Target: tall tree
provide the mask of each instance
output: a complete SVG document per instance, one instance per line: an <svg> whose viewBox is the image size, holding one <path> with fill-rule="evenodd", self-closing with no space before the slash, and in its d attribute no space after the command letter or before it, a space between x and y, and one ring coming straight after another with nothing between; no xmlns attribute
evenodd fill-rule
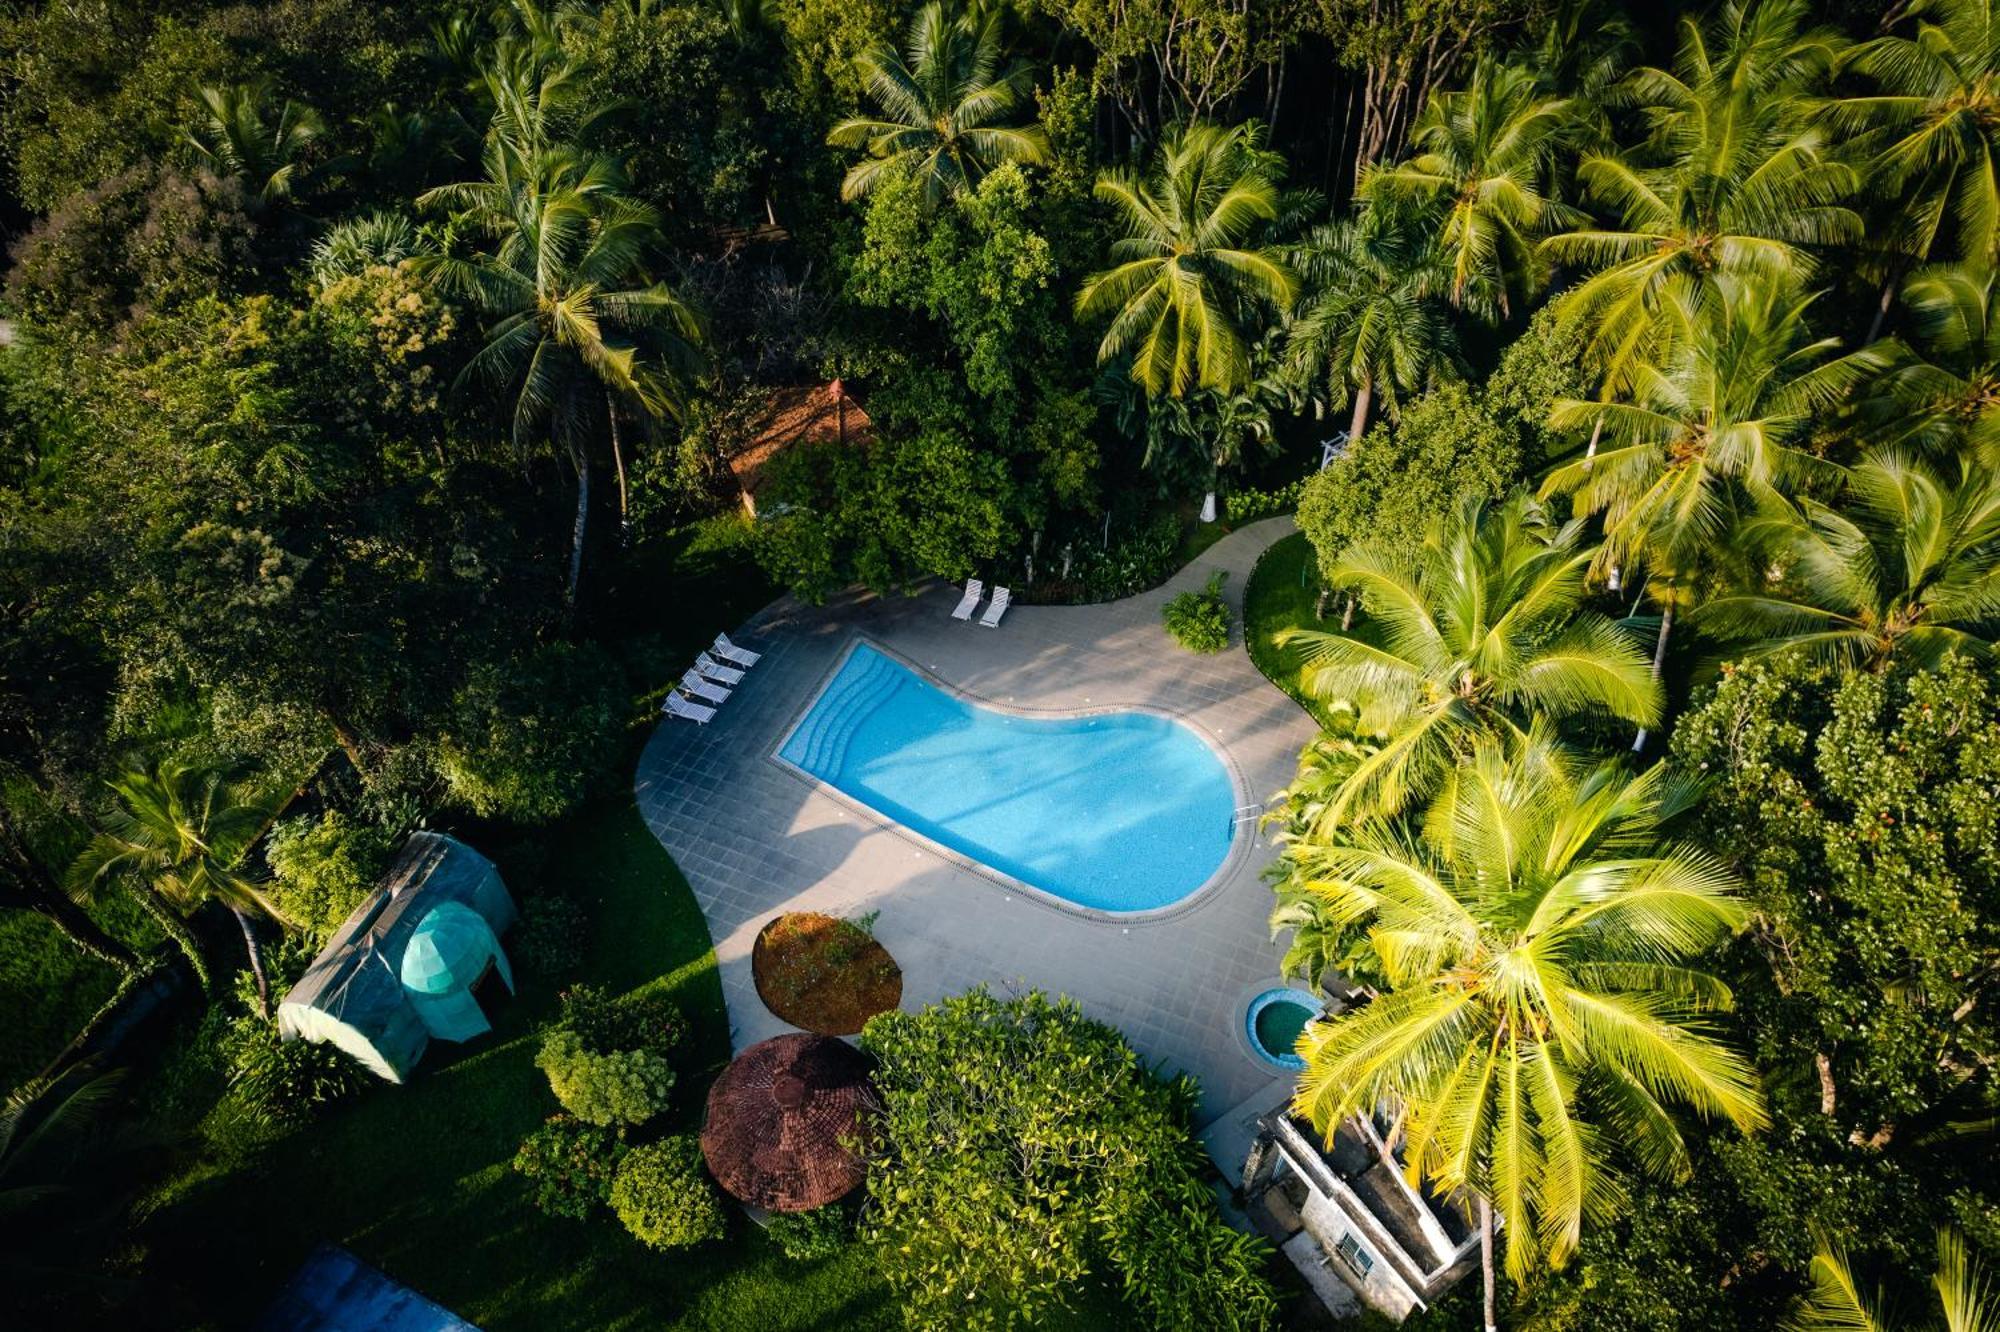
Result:
<svg viewBox="0 0 2000 1332"><path fill-rule="evenodd" d="M1411 134L1414 157L1364 174L1360 193L1366 198L1399 206L1414 205L1437 215L1438 241L1450 270L1449 298L1453 306L1504 319L1534 290L1538 280L1536 242L1553 226L1580 216L1549 194L1551 160L1571 114L1568 100L1546 94L1525 67L1482 58L1465 90L1434 93Z"/></svg>
<svg viewBox="0 0 2000 1332"><path fill-rule="evenodd" d="M1743 655L1764 655L1796 649L1850 666L1880 668L1896 653L1933 668L1951 651L1985 657L1995 613L2000 613L2000 476L1969 459L1959 460L1950 482L1921 462L1895 452L1877 452L1849 472L1842 504L1828 505L1803 496L1795 506L1778 499L1763 517L1746 525L1741 539L1764 557L1759 584L1707 602L1696 613L1696 621L1711 633L1744 642Z"/></svg>
<svg viewBox="0 0 2000 1332"><path fill-rule="evenodd" d="M1615 442L1613 448L1555 470L1544 482L1543 493L1571 493L1581 512L1603 513L1605 541L1598 560L1621 577L1643 565L1649 576L1648 590L1663 610L1654 655L1655 676L1661 670L1675 615L1685 608L1697 575L1714 564L1743 497L1788 490L1823 466L1803 447L1816 415L1884 364L1878 353L1863 351L1836 357L1837 339L1811 339L1805 317L1813 299L1793 297L1768 278L1717 273L1707 283L1677 282L1667 292L1664 315L1675 327L1663 357L1646 359L1630 369L1629 401L1609 402L1565 399L1550 414L1555 426L1573 428L1600 423ZM1633 748L1643 748L1646 732L1641 730Z"/></svg>
<svg viewBox="0 0 2000 1332"><path fill-rule="evenodd" d="M150 770L133 767L108 782L115 800L99 818L99 830L71 868L71 881L78 893L95 894L114 884L127 888L184 951L205 989L210 982L205 960L183 916L207 900L217 900L237 918L263 1007L269 1012L269 985L255 923L259 917L282 923L284 918L272 900L242 866L244 858L269 821L271 810L253 787L223 771L169 759Z"/></svg>
<svg viewBox="0 0 2000 1332"><path fill-rule="evenodd" d="M1111 206L1123 235L1109 251L1117 266L1090 276L1077 297L1077 314L1084 319L1111 318L1097 355L1100 363L1131 356L1131 377L1151 395L1181 397L1197 386L1234 393L1250 379L1249 341L1258 322L1289 310L1297 292L1294 274L1271 249L1252 247L1263 227L1278 216L1283 159L1265 150L1261 128L1251 124L1228 128L1197 122L1177 130L1161 144L1144 178L1122 171L1104 172L1097 181L1095 196Z"/></svg>
<svg viewBox="0 0 2000 1332"><path fill-rule="evenodd" d="M1897 204L1912 255L1920 261L1934 257L1938 236L1949 228L1959 258L1988 267L2000 262L2000 11L1988 0L1911 0L1891 7L1884 24L1908 25L1910 34L1889 33L1852 49L1844 65L1872 80L1881 90L1873 95L1845 99L1832 108L1834 122L1873 131L1883 142L1869 164L1870 175Z"/></svg>
<svg viewBox="0 0 2000 1332"><path fill-rule="evenodd" d="M1391 215L1371 209L1357 217L1318 225L1285 256L1301 277L1306 291L1290 329L1287 353L1293 370L1309 383L1323 383L1335 408L1351 407L1348 448L1359 442L1378 403L1393 416L1402 398L1456 372L1456 337L1439 301L1451 278L1435 249L1414 229Z"/></svg>
<svg viewBox="0 0 2000 1332"><path fill-rule="evenodd" d="M1589 274L1559 299L1564 317L1582 317L1592 330L1591 357L1614 388L1632 364L1678 327L1669 314L1675 285L1726 275L1799 284L1810 278L1823 248L1861 238L1861 220L1844 202L1857 186L1856 171L1833 155L1830 129L1812 116L1807 93L1828 75L1838 48L1824 33L1801 33L1806 0L1731 0L1706 24L1684 18L1674 68L1634 70L1608 100L1643 112L1651 128L1646 141L1630 154L1587 152L1576 171L1585 200L1609 216L1607 224L1563 231L1541 242L1546 257Z"/></svg>
<svg viewBox="0 0 2000 1332"><path fill-rule="evenodd" d="M925 182L926 196L932 204L972 186L987 171L1005 161L1044 164L1052 151L1048 135L1039 124L1013 125L1030 101L1031 71L1023 61L1003 64L1000 6L973 6L961 13L948 13L942 0L931 0L910 21L907 57L888 44L858 58L867 89L885 118L849 118L827 135L832 146L865 149L870 155L850 168L842 184L843 200L866 196L889 169L911 170Z"/></svg>
<svg viewBox="0 0 2000 1332"><path fill-rule="evenodd" d="M418 268L444 290L471 298L489 317L485 344L460 373L460 385L481 381L506 388L513 396L512 437L524 455L545 441L574 468L578 488L565 595L574 605L581 579L599 423L605 426L617 479L621 520L627 504L626 470L618 423L621 406L650 416L679 411L688 385L701 366L701 326L694 309L647 273L643 257L660 235L655 211L625 196L623 174L607 159L558 146L523 157L506 139L495 137L485 150L486 179L433 189L419 203L450 210L455 224L483 237L490 247L469 256L446 252L420 257Z"/></svg>
<svg viewBox="0 0 2000 1332"><path fill-rule="evenodd" d="M1511 744L1484 738L1421 835L1402 821L1370 821L1285 852L1339 921L1366 934L1389 988L1366 1005L1308 1026L1300 1046L1307 1063L1294 1104L1328 1139L1349 1117L1382 1111L1397 1116L1409 1169L1445 1195L1468 1192L1479 1198L1487 1271L1487 1328L1495 1326L1491 1276L1493 1214L1505 1220L1506 1268L1517 1282L1572 1255L1585 1224L1613 1214L1624 1196L1615 1159L1627 1155L1651 1173L1685 1174L1688 1160L1672 1104L1752 1130L1765 1122L1753 1068L1720 1040L1707 1014L1730 1005L1729 989L1692 963L1746 918L1729 871L1703 850L1667 840L1660 827L1680 797L1661 765L1634 777L1613 762L1575 773L1536 736Z"/></svg>
<svg viewBox="0 0 2000 1332"><path fill-rule="evenodd" d="M1904 331L1901 340L1883 349L1889 361L1865 388L1858 407L1867 437L1882 443L1917 448L1937 458L1963 452L1977 456L1989 466L2000 462L2000 289L1992 269L1972 264L1937 265L1912 275L1902 286Z"/></svg>
<svg viewBox="0 0 2000 1332"><path fill-rule="evenodd" d="M1347 699L1360 709L1359 731L1387 735L1380 748L1359 758L1319 815L1325 827L1359 816L1394 813L1435 789L1484 736L1525 734L1537 716L1553 719L1597 711L1647 726L1658 718L1662 693L1640 650L1613 621L1584 608L1585 574L1592 557L1579 521L1556 527L1540 504L1519 493L1497 505L1472 495L1435 526L1416 554L1367 542L1352 548L1325 570L1329 586L1355 589L1380 628L1380 645L1342 633L1292 629L1282 640L1304 660L1306 689L1324 700Z"/></svg>

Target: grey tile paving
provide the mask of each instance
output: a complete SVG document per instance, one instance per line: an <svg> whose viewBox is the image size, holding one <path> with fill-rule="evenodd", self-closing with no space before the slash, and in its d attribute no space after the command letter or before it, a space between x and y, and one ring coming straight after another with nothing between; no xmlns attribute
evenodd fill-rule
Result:
<svg viewBox="0 0 2000 1332"><path fill-rule="evenodd" d="M1259 875L1274 851L1245 824L1223 874L1189 904L1160 918L1126 920L1081 914L979 874L828 792L775 760L772 753L856 636L864 633L976 699L1031 711L1140 706L1178 715L1206 735L1230 761L1251 802L1266 799L1289 780L1313 727L1302 711L1258 673L1237 641L1221 655L1197 656L1177 648L1159 626L1163 601L1227 569L1226 592L1239 616L1245 580L1259 553L1294 527L1277 517L1231 533L1161 588L1123 601L1083 607L1013 606L998 631L949 619L958 589L935 586L916 596L887 598L852 591L817 609L785 598L764 609L731 637L766 654L709 726L663 720L641 758L634 787L644 819L686 874L709 922L737 1049L788 1029L755 996L748 959L756 933L774 914L801 909L843 914L880 910L875 932L905 970L904 1007L913 1008L985 982L1000 990L1037 987L1074 996L1092 1015L1121 1027L1146 1058L1199 1077L1211 1117L1263 1091L1275 1075L1234 1035L1250 993L1275 981L1278 955L1265 930L1270 896Z"/></svg>

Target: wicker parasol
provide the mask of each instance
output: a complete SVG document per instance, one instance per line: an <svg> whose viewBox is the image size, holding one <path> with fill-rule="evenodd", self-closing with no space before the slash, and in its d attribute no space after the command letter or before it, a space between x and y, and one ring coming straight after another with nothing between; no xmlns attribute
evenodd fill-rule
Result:
<svg viewBox="0 0 2000 1332"><path fill-rule="evenodd" d="M841 1142L859 1137L874 1101L868 1085L869 1060L857 1050L838 1039L800 1033L767 1039L740 1054L711 1086L700 1144L711 1173L728 1192L748 1204L773 1211L804 1211L834 1201L858 1186L865 1176L865 1164Z"/></svg>

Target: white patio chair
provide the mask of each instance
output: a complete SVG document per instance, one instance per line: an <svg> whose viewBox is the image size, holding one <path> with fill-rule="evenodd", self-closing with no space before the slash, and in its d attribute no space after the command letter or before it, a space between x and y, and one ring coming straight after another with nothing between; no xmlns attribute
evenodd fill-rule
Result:
<svg viewBox="0 0 2000 1332"><path fill-rule="evenodd" d="M981 580L974 578L967 581L961 600L951 614L953 619L960 620L969 620L977 604L984 594L984 585Z"/></svg>
<svg viewBox="0 0 2000 1332"><path fill-rule="evenodd" d="M705 724L715 716L716 708L691 702L676 693L670 692L666 696L662 706L663 713L672 716L687 719L699 724Z"/></svg>
<svg viewBox="0 0 2000 1332"><path fill-rule="evenodd" d="M737 667L747 669L756 665L762 654L742 648L734 644L725 633L718 633L709 651L715 658Z"/></svg>
<svg viewBox="0 0 2000 1332"><path fill-rule="evenodd" d="M715 704L725 703L732 693L729 689L706 680L693 670L689 670L682 676L679 687L682 691L696 698Z"/></svg>
<svg viewBox="0 0 2000 1332"><path fill-rule="evenodd" d="M997 628L1011 601L1010 589L1003 587L997 587L994 592L992 599L984 615L980 618L979 623L984 627Z"/></svg>
<svg viewBox="0 0 2000 1332"><path fill-rule="evenodd" d="M729 685L739 684L746 676L744 671L719 664L704 651L695 658L694 669L701 675L718 682Z"/></svg>

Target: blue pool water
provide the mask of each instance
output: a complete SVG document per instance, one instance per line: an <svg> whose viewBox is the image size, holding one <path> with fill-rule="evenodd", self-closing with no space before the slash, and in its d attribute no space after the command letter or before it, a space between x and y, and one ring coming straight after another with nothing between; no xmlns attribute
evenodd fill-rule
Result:
<svg viewBox="0 0 2000 1332"><path fill-rule="evenodd" d="M979 706L937 687L866 644L857 646L779 751L782 758L891 819L1024 883L1084 907L1117 912L1156 910L1192 894L1221 866L1233 837L1234 789L1217 753L1187 727L1164 717L1126 711L1063 719L1026 718Z"/></svg>

